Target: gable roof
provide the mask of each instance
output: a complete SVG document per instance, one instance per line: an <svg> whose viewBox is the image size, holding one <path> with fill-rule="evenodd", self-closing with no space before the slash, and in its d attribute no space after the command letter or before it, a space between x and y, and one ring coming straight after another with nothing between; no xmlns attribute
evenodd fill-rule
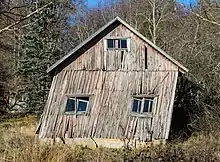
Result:
<svg viewBox="0 0 220 162"><path fill-rule="evenodd" d="M155 49L161 54L173 63L179 67L179 71L182 73L188 72L188 69L181 64L176 60L170 56L165 52L149 40L137 31L124 21L121 18L117 17L116 18L112 20L105 25L89 37L84 41L77 46L66 55L59 60L47 69L47 73L51 72L53 70L60 65L60 64L71 56L94 38L108 27L114 23L118 21L143 40L148 44Z"/></svg>

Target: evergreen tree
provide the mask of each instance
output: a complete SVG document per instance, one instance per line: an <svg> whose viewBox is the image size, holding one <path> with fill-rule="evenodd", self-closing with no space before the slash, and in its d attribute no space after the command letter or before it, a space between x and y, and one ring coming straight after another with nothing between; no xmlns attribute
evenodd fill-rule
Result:
<svg viewBox="0 0 220 162"><path fill-rule="evenodd" d="M60 47L60 41L61 35L64 31L65 21L65 15L61 15L61 8L64 6L60 3L55 2L40 12L34 15L30 18L27 27L23 30L24 34L21 42L22 46L21 51L21 57L19 62L18 75L22 78L23 82L23 94L26 100L27 105L26 110L29 112L41 112L45 103L50 86L51 79L46 72L47 67L56 61L63 54ZM32 10L35 10L40 7L48 3L44 1L38 3L31 7Z"/></svg>

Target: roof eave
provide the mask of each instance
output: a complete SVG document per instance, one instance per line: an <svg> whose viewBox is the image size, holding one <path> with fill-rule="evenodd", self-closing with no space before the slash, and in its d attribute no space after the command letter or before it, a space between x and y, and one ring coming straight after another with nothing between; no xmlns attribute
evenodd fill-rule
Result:
<svg viewBox="0 0 220 162"><path fill-rule="evenodd" d="M149 40L133 28L123 20L121 18L117 17L118 22L119 21L135 34L146 42L160 53L163 55L172 62L179 67L179 71L182 73L187 73L189 70L173 58L164 51Z"/></svg>
<svg viewBox="0 0 220 162"><path fill-rule="evenodd" d="M185 69L179 68L179 72L181 72L183 74L188 73L189 70L185 68L183 68Z"/></svg>
<svg viewBox="0 0 220 162"><path fill-rule="evenodd" d="M78 50L82 47L87 43L97 36L99 34L109 26L114 23L114 22L118 20L118 17L116 17L116 18L112 20L105 25L89 37L85 40L82 42L72 50L66 55L59 60L47 69L46 72L49 73L54 69L61 63L69 57Z"/></svg>

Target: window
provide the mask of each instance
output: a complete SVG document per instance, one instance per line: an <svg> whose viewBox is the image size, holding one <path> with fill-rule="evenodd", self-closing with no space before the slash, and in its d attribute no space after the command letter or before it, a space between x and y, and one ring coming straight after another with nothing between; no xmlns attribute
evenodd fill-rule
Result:
<svg viewBox="0 0 220 162"><path fill-rule="evenodd" d="M87 111L89 103L89 97L69 97L67 100L65 111L65 113L71 113L78 114L85 113Z"/></svg>
<svg viewBox="0 0 220 162"><path fill-rule="evenodd" d="M121 49L126 49L127 47L127 39L107 39L107 48L110 49L114 48Z"/></svg>
<svg viewBox="0 0 220 162"><path fill-rule="evenodd" d="M105 50L110 49L120 49L130 51L130 38L108 38L110 39L106 39L104 44L105 48Z"/></svg>
<svg viewBox="0 0 220 162"><path fill-rule="evenodd" d="M152 113L153 110L154 98L150 97L135 97L133 98L132 107L132 113L139 114L148 114Z"/></svg>

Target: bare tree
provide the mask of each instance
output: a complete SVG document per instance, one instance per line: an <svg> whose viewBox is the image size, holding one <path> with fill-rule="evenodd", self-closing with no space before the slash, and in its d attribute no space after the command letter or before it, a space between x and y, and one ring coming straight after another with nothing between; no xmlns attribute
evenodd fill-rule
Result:
<svg viewBox="0 0 220 162"><path fill-rule="evenodd" d="M52 4L52 2L47 3L49 4L44 5L44 6L39 8L32 12L24 16L22 15L13 13L14 15L17 15L21 17L22 18L17 19L19 20L14 19L8 15L6 14L13 14L11 13L13 12L8 11L4 11L0 14L3 14L5 16L9 17L9 18L14 20L15 21L11 24L1 29L0 30L0 34L5 31L17 30L27 26L29 24L26 24L17 28L13 29L12 28L17 25L21 23L29 18L33 15L41 11L45 8ZM19 8L23 7L24 6L20 6ZM12 10L11 8L10 10Z"/></svg>

